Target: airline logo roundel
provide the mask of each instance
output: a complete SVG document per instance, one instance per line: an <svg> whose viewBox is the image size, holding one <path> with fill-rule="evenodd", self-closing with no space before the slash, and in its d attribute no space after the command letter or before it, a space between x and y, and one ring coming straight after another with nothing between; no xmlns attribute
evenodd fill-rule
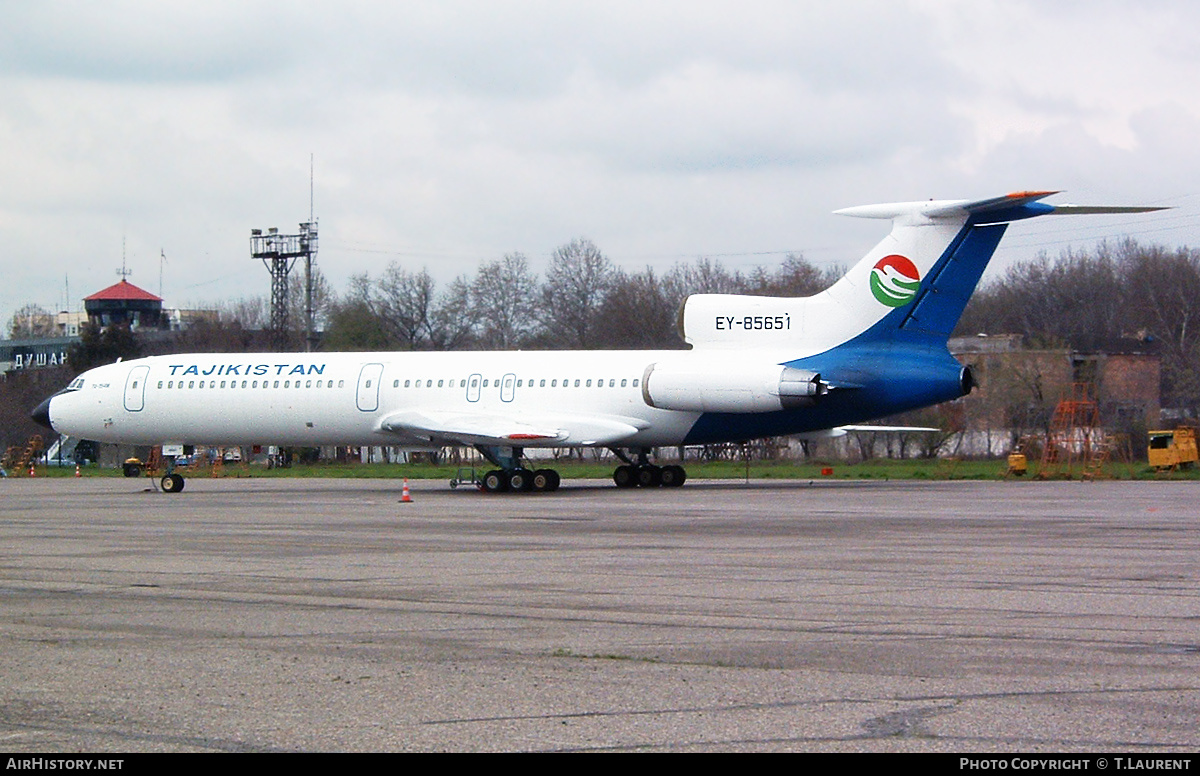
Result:
<svg viewBox="0 0 1200 776"><path fill-rule="evenodd" d="M890 307L900 307L912 301L915 296L920 284L919 272L911 260L902 255L892 254L881 259L872 269L870 280L871 291L879 302Z"/></svg>

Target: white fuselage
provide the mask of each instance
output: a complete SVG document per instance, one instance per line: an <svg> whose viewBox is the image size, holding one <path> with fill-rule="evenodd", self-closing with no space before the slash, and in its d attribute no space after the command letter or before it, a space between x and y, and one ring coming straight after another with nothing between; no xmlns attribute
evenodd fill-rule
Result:
<svg viewBox="0 0 1200 776"><path fill-rule="evenodd" d="M387 417L414 411L442 417L461 413L471 417L504 418L563 430L553 437L517 438L510 443L522 446L573 446L604 443L606 425L621 424L637 432L611 441L628 447L680 444L700 413L658 410L644 402L641 383L645 368L664 356L679 358L680 351L603 351L532 352L261 354L201 354L150 357L91 369L72 384L79 387L54 397L50 415L55 429L73 436L103 441L145 444L428 444L440 441L434 436L381 427Z"/></svg>

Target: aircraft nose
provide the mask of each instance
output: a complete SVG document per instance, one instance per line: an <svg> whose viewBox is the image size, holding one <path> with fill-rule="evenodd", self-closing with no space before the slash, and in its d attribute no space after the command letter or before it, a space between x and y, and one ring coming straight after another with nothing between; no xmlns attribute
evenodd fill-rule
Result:
<svg viewBox="0 0 1200 776"><path fill-rule="evenodd" d="M42 402L35 408L31 414L31 418L36 422L52 430L53 428L50 418L50 408L53 397L49 397Z"/></svg>

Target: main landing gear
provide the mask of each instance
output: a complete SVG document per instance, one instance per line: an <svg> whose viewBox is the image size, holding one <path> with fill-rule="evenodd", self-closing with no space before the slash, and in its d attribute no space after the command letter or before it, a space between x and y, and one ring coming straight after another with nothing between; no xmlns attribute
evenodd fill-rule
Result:
<svg viewBox="0 0 1200 776"><path fill-rule="evenodd" d="M523 468L517 468L509 471L498 469L487 472L483 477L480 487L484 492L550 492L558 489L561 479L559 474L554 469L545 469L531 470Z"/></svg>
<svg viewBox="0 0 1200 776"><path fill-rule="evenodd" d="M683 467L676 465L659 466L649 463L647 449L638 451L636 464L619 450L613 450L625 463L614 471L613 480L619 488L645 487L681 487L686 480L686 472Z"/></svg>
<svg viewBox="0 0 1200 776"><path fill-rule="evenodd" d="M613 479L616 485L622 488L645 487L677 487L682 486L686 479L686 471L680 466L676 465L660 466L649 464L641 465L627 464L618 467L614 472Z"/></svg>
<svg viewBox="0 0 1200 776"><path fill-rule="evenodd" d="M561 479L559 474L553 469L543 469L531 470L522 465L523 448L518 447L506 448L479 445L475 447L486 459L499 468L487 472L479 483L480 490L489 493L514 492L552 492L558 489Z"/></svg>
<svg viewBox="0 0 1200 776"><path fill-rule="evenodd" d="M530 470L522 464L523 448L502 448L491 446L476 446L477 450L489 461L498 468L488 471L479 483L480 490L489 493L553 492L560 487L560 475L553 469ZM625 463L614 470L613 479L617 487L628 488L678 487L683 485L687 475L683 467L676 465L659 466L649 463L649 449L637 449L635 462L624 450L611 449Z"/></svg>

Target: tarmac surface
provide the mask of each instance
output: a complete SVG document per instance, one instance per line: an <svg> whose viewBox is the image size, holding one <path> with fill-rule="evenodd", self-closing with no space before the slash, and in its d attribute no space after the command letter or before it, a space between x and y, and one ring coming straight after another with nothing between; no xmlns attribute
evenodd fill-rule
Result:
<svg viewBox="0 0 1200 776"><path fill-rule="evenodd" d="M0 480L0 751L796 751L1197 752L1200 742L1200 484L1188 482L690 482L679 490L623 491L601 482L569 482L556 494L486 495L436 482L412 482L413 504L401 504L399 481L191 479L181 495L142 492L147 480L83 479Z"/></svg>

